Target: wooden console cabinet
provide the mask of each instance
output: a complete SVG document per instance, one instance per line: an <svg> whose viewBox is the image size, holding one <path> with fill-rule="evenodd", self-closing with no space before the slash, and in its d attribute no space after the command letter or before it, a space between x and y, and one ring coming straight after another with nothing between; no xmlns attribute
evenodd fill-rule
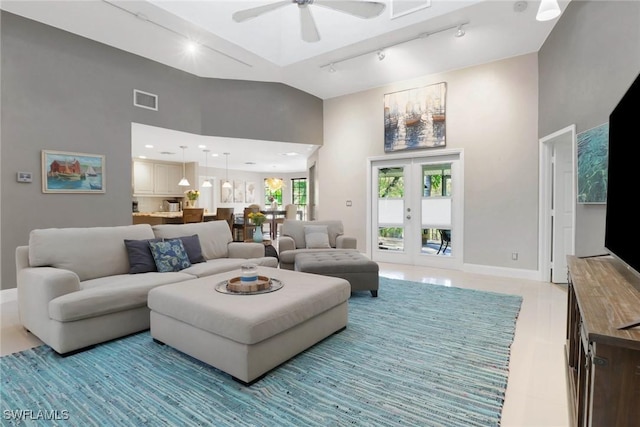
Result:
<svg viewBox="0 0 640 427"><path fill-rule="evenodd" d="M572 426L589 427L640 427L640 326L626 329L618 329L623 325L640 320L640 280L615 259L607 256L581 259L573 256L568 256L569 274L566 353L569 388L569 407Z"/></svg>

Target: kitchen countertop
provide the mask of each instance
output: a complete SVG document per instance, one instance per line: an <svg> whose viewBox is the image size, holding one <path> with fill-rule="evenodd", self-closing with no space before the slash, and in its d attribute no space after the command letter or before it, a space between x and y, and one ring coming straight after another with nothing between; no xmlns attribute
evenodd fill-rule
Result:
<svg viewBox="0 0 640 427"><path fill-rule="evenodd" d="M176 212L169 212L159 211L157 212L133 212L132 216L145 217L169 218L182 218L182 211ZM207 216L215 216L215 214L211 212L205 212L204 215Z"/></svg>

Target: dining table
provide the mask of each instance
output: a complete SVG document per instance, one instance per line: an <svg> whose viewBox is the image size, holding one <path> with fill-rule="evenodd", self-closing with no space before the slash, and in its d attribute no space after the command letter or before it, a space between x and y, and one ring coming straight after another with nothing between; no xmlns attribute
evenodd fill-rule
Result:
<svg viewBox="0 0 640 427"><path fill-rule="evenodd" d="M272 240L276 240L277 236L277 219L286 217L286 210L275 209L269 209L260 211L267 217L270 226L269 230ZM296 217L298 220L302 220L303 214L303 210L296 210Z"/></svg>

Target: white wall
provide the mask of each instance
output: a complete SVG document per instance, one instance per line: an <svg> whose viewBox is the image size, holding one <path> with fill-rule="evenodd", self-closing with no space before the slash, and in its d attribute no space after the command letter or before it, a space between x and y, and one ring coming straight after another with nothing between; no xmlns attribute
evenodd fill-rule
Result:
<svg viewBox="0 0 640 427"><path fill-rule="evenodd" d="M465 210L464 263L471 264L537 270L538 208L537 57L535 53L483 65L402 82L376 89L326 100L324 104L324 143L318 152L318 219L343 219L346 234L358 237L358 250L365 251L366 227L366 157L384 155L383 102L384 94L447 81L447 111L446 148L463 148L465 155ZM511 260L511 252L520 252L518 261ZM352 200L352 207L346 207L346 200Z"/></svg>

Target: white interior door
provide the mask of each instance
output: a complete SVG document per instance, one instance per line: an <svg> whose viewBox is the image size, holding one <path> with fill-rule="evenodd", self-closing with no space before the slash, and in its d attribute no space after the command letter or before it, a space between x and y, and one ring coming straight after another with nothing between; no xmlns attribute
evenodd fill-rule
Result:
<svg viewBox="0 0 640 427"><path fill-rule="evenodd" d="M539 163L540 167L539 230L539 271L541 280L557 283L567 283L567 278L566 256L575 254L575 214L576 192L575 180L576 160L575 148L576 144L575 124L565 128L544 137L540 139L540 156Z"/></svg>
<svg viewBox="0 0 640 427"><path fill-rule="evenodd" d="M571 139L557 141L553 147L554 154L553 171L553 197L552 204L553 213L552 254L551 258L552 272L551 277L553 283L567 283L567 275L568 269L566 256L573 253L573 246L574 226L573 221L575 201L573 187L574 183L573 176L573 149Z"/></svg>

